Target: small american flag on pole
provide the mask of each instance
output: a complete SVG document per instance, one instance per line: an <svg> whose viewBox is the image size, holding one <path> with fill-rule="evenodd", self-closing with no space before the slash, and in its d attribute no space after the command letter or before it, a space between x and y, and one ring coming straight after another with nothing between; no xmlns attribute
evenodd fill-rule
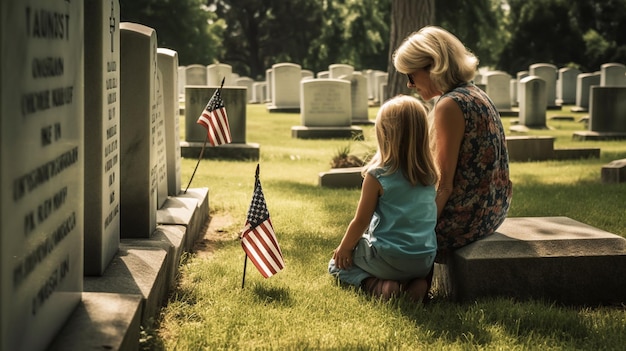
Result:
<svg viewBox="0 0 626 351"><path fill-rule="evenodd" d="M247 216L246 225L241 235L241 244L246 254L264 277L268 278L282 270L285 266L283 256L273 229L269 214L264 197L259 177L259 165L257 164L255 180L255 188L252 200Z"/></svg>
<svg viewBox="0 0 626 351"><path fill-rule="evenodd" d="M224 103L221 97L221 87L216 90L206 106L200 117L198 118L197 123L203 126L207 129L207 136L210 144L213 146L230 143L232 140L228 119ZM222 86L224 81L222 80Z"/></svg>

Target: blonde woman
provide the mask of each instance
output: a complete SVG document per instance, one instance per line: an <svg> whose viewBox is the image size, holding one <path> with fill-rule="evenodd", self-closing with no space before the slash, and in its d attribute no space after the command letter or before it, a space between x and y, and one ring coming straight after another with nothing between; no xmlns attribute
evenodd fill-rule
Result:
<svg viewBox="0 0 626 351"><path fill-rule="evenodd" d="M436 198L438 217L436 230L438 242L437 262L445 263L449 252L493 233L504 220L511 202L512 186L509 176L509 166L505 135L498 111L488 96L472 83L479 61L454 35L439 27L427 26L408 36L394 54L394 65L397 71L408 75L407 87L415 89L426 102L440 96L435 103L433 125L434 156L440 175Z"/></svg>
<svg viewBox="0 0 626 351"><path fill-rule="evenodd" d="M437 173L430 149L429 131L426 108L415 97L399 96L389 100L381 106L376 119L375 126L378 149L374 157L364 168L361 195L356 212L329 263L329 272L341 282L359 287L376 297L387 299L405 292L410 299L416 302L422 301L427 293L428 283L426 279L433 265L437 247L434 229L436 224L435 185L437 181Z"/></svg>

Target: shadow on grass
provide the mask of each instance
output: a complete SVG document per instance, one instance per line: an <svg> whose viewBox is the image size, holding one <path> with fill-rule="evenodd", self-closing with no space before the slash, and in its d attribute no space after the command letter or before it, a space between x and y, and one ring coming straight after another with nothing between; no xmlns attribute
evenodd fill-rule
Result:
<svg viewBox="0 0 626 351"><path fill-rule="evenodd" d="M265 304L275 304L287 307L293 305L293 300L289 290L285 288L279 287L269 287L265 285L261 284L255 284L252 290L255 299L259 302Z"/></svg>

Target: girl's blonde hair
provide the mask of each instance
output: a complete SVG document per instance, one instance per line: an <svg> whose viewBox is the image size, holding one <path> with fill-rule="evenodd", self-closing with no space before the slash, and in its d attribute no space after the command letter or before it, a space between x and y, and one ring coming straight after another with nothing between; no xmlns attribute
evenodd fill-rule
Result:
<svg viewBox="0 0 626 351"><path fill-rule="evenodd" d="M457 37L442 28L434 26L427 26L408 36L396 51L393 56L394 67L398 72L409 74L424 68L429 68L431 80L441 92L447 92L459 84L471 81L475 75L479 61L477 57L467 49Z"/></svg>
<svg viewBox="0 0 626 351"><path fill-rule="evenodd" d="M385 174L391 174L400 169L406 179L413 185L432 185L437 182L438 176L429 145L429 130L427 118L427 111L423 104L414 97L403 95L399 95L385 102L381 107L376 117L375 128L378 146L378 150L374 156L364 168L364 174L375 168L382 167L387 168Z"/></svg>

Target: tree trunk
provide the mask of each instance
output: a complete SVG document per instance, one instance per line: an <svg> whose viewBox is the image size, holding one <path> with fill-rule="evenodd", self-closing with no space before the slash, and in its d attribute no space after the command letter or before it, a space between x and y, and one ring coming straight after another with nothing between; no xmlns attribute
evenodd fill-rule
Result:
<svg viewBox="0 0 626 351"><path fill-rule="evenodd" d="M392 0L391 15L390 38L389 44L388 67L387 96L380 99L382 104L384 98L385 99L401 94L412 94L411 90L406 87L407 77L403 74L399 74L395 69L393 63L393 54L397 48L408 35L427 25L433 24L435 19L435 5L434 0Z"/></svg>

